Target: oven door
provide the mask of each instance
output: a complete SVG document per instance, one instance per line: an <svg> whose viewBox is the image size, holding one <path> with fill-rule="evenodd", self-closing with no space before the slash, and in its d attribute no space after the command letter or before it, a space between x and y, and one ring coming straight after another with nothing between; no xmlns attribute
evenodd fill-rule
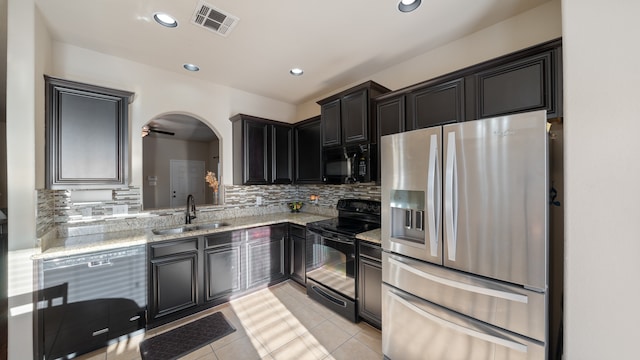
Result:
<svg viewBox="0 0 640 360"><path fill-rule="evenodd" d="M307 234L306 271L307 279L310 279L320 284L353 300L356 298L356 285L355 278L356 264L355 243L354 239L338 234L315 228L308 228Z"/></svg>

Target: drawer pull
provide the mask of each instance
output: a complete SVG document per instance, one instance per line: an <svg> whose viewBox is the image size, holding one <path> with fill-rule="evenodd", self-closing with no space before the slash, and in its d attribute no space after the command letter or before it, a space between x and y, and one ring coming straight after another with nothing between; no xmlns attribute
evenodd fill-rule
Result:
<svg viewBox="0 0 640 360"><path fill-rule="evenodd" d="M107 333L109 330L109 328L103 328L105 329L98 330L93 332L92 335L93 337L97 336Z"/></svg>

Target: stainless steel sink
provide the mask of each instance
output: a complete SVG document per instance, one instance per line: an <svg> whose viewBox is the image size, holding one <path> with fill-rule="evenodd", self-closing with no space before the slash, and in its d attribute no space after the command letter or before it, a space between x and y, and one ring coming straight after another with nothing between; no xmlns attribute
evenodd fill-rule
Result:
<svg viewBox="0 0 640 360"><path fill-rule="evenodd" d="M216 229L222 227L230 225L224 222L215 222L215 223L187 226L181 226L172 228L160 229L153 229L152 233L156 235L164 235L177 234L199 230Z"/></svg>
<svg viewBox="0 0 640 360"><path fill-rule="evenodd" d="M208 229L216 229L222 227L231 225L229 223L221 222L214 222L216 223L211 223L198 225L196 226L199 230Z"/></svg>
<svg viewBox="0 0 640 360"><path fill-rule="evenodd" d="M195 230L191 227L181 226L181 227L162 229L153 229L152 232L156 235L160 235L177 234Z"/></svg>

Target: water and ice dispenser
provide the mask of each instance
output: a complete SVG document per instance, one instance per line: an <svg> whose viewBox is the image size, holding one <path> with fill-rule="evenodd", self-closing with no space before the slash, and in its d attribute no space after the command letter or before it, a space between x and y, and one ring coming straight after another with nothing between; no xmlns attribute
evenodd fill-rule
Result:
<svg viewBox="0 0 640 360"><path fill-rule="evenodd" d="M391 237L400 240L407 241L424 245L426 240L425 223L425 191L401 190L391 190L390 195L390 199Z"/></svg>

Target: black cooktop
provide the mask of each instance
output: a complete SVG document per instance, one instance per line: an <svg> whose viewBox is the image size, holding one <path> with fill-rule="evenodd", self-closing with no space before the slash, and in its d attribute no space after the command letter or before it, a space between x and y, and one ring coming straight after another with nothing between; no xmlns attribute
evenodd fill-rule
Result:
<svg viewBox="0 0 640 360"><path fill-rule="evenodd" d="M336 218L314 222L307 224L308 227L342 234L350 236L355 236L356 234L376 229L380 227L380 202L374 200L352 199L340 199L337 204L337 208L339 216Z"/></svg>
<svg viewBox="0 0 640 360"><path fill-rule="evenodd" d="M355 236L356 234L376 229L380 227L379 223L366 222L356 219L342 218L338 217L325 220L313 222L306 225L309 227L342 234L350 236Z"/></svg>

